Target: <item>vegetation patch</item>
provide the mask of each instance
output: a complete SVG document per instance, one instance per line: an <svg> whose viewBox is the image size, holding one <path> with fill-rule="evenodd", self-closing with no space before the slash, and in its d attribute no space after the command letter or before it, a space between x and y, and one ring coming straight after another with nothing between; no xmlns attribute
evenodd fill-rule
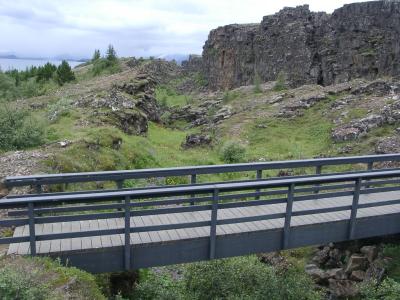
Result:
<svg viewBox="0 0 400 300"><path fill-rule="evenodd" d="M45 129L44 124L32 117L28 112L24 110L11 108L11 106L5 105L0 107L0 151L19 150L38 146L44 143L45 139Z"/></svg>
<svg viewBox="0 0 400 300"><path fill-rule="evenodd" d="M105 299L95 281L94 277L88 273L74 268L63 267L59 262L46 258L7 257L0 260L0 298L3 300L12 300L17 299L22 300L73 299L82 300L86 299L101 300Z"/></svg>

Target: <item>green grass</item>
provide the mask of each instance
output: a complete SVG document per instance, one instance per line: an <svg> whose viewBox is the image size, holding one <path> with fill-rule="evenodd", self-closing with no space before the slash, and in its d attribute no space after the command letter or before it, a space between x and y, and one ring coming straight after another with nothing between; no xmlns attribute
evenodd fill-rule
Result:
<svg viewBox="0 0 400 300"><path fill-rule="evenodd" d="M387 275L392 278L398 282L400 282L400 245L390 244L386 244L385 246L384 244L383 252L384 256L389 258L391 260L390 261L387 268L388 272Z"/></svg>
<svg viewBox="0 0 400 300"><path fill-rule="evenodd" d="M174 106L181 107L189 104L192 102L192 98L188 95L178 94L174 88L167 86L160 86L156 88L156 98L159 104L163 106L171 107Z"/></svg>
<svg viewBox="0 0 400 300"><path fill-rule="evenodd" d="M294 159L311 158L318 155L323 154L327 155L335 153L330 136L332 127L332 123L320 113L321 107L318 105L306 111L303 116L291 119L272 118L265 120L260 120L267 128L262 128L256 127L254 123L250 124L244 134L249 141L248 150L249 160L256 160L263 158L271 160Z"/></svg>

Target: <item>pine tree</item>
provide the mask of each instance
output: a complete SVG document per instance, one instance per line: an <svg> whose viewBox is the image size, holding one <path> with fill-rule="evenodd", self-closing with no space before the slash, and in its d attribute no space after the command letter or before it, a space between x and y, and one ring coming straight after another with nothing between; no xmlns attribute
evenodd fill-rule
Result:
<svg viewBox="0 0 400 300"><path fill-rule="evenodd" d="M69 82L75 80L75 76L70 66L67 61L63 60L61 64L61 65L58 66L56 73L56 78L59 85L63 85L64 83Z"/></svg>
<svg viewBox="0 0 400 300"><path fill-rule="evenodd" d="M92 62L94 62L100 59L101 57L101 55L100 50L96 49L95 50L92 58Z"/></svg>
<svg viewBox="0 0 400 300"><path fill-rule="evenodd" d="M108 62L112 64L113 63L117 60L117 55L115 50L113 46L113 45L110 44L108 47L106 54L106 58Z"/></svg>

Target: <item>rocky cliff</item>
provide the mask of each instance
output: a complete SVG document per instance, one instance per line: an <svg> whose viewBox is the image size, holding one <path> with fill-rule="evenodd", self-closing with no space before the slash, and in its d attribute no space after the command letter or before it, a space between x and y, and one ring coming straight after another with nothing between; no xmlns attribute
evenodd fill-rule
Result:
<svg viewBox="0 0 400 300"><path fill-rule="evenodd" d="M203 68L211 89L225 89L253 83L256 75L263 81L275 80L279 73L283 72L291 86L313 83L324 85L343 82L360 77L371 79L386 75L391 76L400 75L400 1L372 1L370 2L348 4L330 14L310 11L308 5L291 8L285 8L273 15L265 16L260 24L228 25L212 30L203 48Z"/></svg>

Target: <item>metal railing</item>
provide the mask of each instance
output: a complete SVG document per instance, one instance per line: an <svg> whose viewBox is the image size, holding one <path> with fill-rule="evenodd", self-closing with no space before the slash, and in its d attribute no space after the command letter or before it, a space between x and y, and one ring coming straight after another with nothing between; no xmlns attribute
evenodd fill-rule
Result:
<svg viewBox="0 0 400 300"><path fill-rule="evenodd" d="M323 167L357 164L365 164L367 172L374 168L374 163L381 162L400 161L400 154L387 154L385 155L376 155L345 157L282 161L222 165L202 166L196 166L169 168L149 169L100 172L73 173L40 175L9 177L5 178L4 183L10 190L15 187L28 186L32 186L37 194L47 193L43 190L43 186L47 186L59 184L66 185L76 183L99 182L115 182L116 190L122 190L124 185L124 181L134 179L163 178L183 176L189 176L189 180L190 184L198 184L198 175L205 175L244 172L255 172L255 179L262 180L264 171L271 170L287 169L306 168L315 168L315 174L322 174Z"/></svg>
<svg viewBox="0 0 400 300"><path fill-rule="evenodd" d="M41 195L4 199L0 203L0 209L21 209L20 218L0 220L0 227L29 225L29 236L0 238L0 244L29 242L31 255L37 255L36 242L41 241L121 234L125 235L124 250L125 269L129 269L132 261L130 235L132 233L203 227L210 227L209 238L209 259L215 258L216 240L216 230L219 225L232 224L277 219L284 219L282 249L287 248L290 240L291 220L293 216L299 216L341 211L352 211L349 220L348 240L353 238L358 209L379 206L383 206L400 203L400 199L359 204L359 194L366 194L400 190L400 170L383 170L377 171L294 178L282 178L274 180L258 180L243 182L163 187L148 189L116 191L106 191L95 193L80 193L65 195ZM70 232L65 233L35 234L35 225L52 223L109 219L111 218L124 218L124 226L118 228ZM200 211L210 211L210 219L157 225L133 226L131 217L189 212L198 212ZM220 209L245 207L275 204L286 204L285 212L263 214L253 216L218 219L218 213ZM293 202L323 199L340 196L352 196L352 204L348 205L293 211ZM317 189L320 193L316 194Z"/></svg>

